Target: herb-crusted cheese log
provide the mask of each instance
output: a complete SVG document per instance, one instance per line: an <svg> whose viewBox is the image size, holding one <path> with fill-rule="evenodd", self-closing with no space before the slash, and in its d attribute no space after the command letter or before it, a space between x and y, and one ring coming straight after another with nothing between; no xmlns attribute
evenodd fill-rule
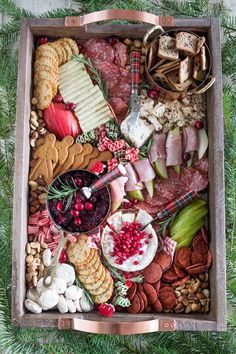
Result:
<svg viewBox="0 0 236 354"><path fill-rule="evenodd" d="M112 114L106 101L103 96L102 92L98 86L99 85L94 85L85 67L82 63L71 60L65 64L59 67L59 79L58 77L59 90L65 103L71 102L76 104L75 114L78 119L83 132L87 132L104 124L113 118Z"/></svg>

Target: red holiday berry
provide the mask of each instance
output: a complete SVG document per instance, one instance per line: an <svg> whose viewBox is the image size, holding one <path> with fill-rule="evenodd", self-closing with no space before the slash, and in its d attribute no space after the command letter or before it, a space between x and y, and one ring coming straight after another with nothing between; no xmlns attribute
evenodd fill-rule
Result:
<svg viewBox="0 0 236 354"><path fill-rule="evenodd" d="M90 169L90 171L95 172L93 173L98 173L98 174L103 172L104 168L104 166L102 162L100 161L98 161L94 163Z"/></svg>
<svg viewBox="0 0 236 354"><path fill-rule="evenodd" d="M80 218L77 217L74 221L74 222L76 226L80 226L82 222Z"/></svg>
<svg viewBox="0 0 236 354"><path fill-rule="evenodd" d="M84 210L84 204L80 202L79 202L74 205L74 209L75 209L79 211L80 211Z"/></svg>
<svg viewBox="0 0 236 354"><path fill-rule="evenodd" d="M48 38L46 37L43 37L39 38L39 42L38 40L39 45L42 45L48 43Z"/></svg>
<svg viewBox="0 0 236 354"><path fill-rule="evenodd" d="M109 44L113 45L114 44L119 40L114 36L110 36L107 40Z"/></svg>
<svg viewBox="0 0 236 354"><path fill-rule="evenodd" d="M138 265L139 263L139 261L134 261L133 263L134 265Z"/></svg>
<svg viewBox="0 0 236 354"><path fill-rule="evenodd" d="M189 152L185 152L187 153L184 153L182 157L184 161L188 161L191 157L190 153Z"/></svg>
<svg viewBox="0 0 236 354"><path fill-rule="evenodd" d="M157 90L153 89L152 89L150 90L149 90L147 94L149 98L150 97L152 99L156 100L159 96L159 92Z"/></svg>
<svg viewBox="0 0 236 354"><path fill-rule="evenodd" d="M65 106L65 109L70 111L74 112L76 107L76 104L75 104L71 102L69 104L68 102Z"/></svg>
<svg viewBox="0 0 236 354"><path fill-rule="evenodd" d="M80 211L78 210L75 209L71 210L71 215L75 217L78 217L80 213Z"/></svg>
<svg viewBox="0 0 236 354"><path fill-rule="evenodd" d="M76 185L80 187L82 187L84 184L83 180L80 178L75 178L75 180L74 180Z"/></svg>
<svg viewBox="0 0 236 354"><path fill-rule="evenodd" d="M130 288L133 284L134 283L130 280L126 280L125 283L128 288Z"/></svg>
<svg viewBox="0 0 236 354"><path fill-rule="evenodd" d="M62 201L58 201L56 205L57 212L58 211L62 211L63 209L63 205Z"/></svg>
<svg viewBox="0 0 236 354"><path fill-rule="evenodd" d="M116 309L118 312L122 312L123 308L122 306L116 305Z"/></svg>
<svg viewBox="0 0 236 354"><path fill-rule="evenodd" d="M58 95L55 96L53 100L55 103L62 103L63 101L63 97L62 96L58 94Z"/></svg>
<svg viewBox="0 0 236 354"><path fill-rule="evenodd" d="M143 255L144 253L143 249L142 251L141 249L139 252L139 255Z"/></svg>
<svg viewBox="0 0 236 354"><path fill-rule="evenodd" d="M198 129L202 129L204 127L204 123L202 121L198 120L197 122L196 120L195 127Z"/></svg>
<svg viewBox="0 0 236 354"><path fill-rule="evenodd" d="M59 260L60 263L65 263L67 260L67 255L65 250L64 249L61 253Z"/></svg>
<svg viewBox="0 0 236 354"><path fill-rule="evenodd" d="M86 202L85 205L85 210L90 211L94 209L94 205L92 203L88 202Z"/></svg>

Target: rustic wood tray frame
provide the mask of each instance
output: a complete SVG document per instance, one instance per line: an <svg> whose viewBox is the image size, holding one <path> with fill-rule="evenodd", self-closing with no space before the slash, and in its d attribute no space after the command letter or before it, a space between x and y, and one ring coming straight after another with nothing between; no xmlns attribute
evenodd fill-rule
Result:
<svg viewBox="0 0 236 354"><path fill-rule="evenodd" d="M30 129L29 125L32 71L33 52L36 36L87 38L93 36L106 37L110 35L132 38L141 38L151 25L137 24L108 24L102 25L94 24L82 27L65 27L65 19L24 19L21 24L17 102L16 125L16 142L14 182L13 233L12 269L12 321L13 325L25 327L58 327L59 319L68 318L85 320L87 328L81 326L80 330L89 330L89 324L86 320L96 323L101 322L109 324L109 333L121 333L118 328L120 323L128 320L134 324L138 321L142 321L142 330L136 333L147 332L145 324L154 319L167 319L175 320L177 330L185 330L222 331L226 329L226 292L225 229L224 187L224 147L223 124L221 62L220 35L218 19L211 19L174 19L174 27L203 33L207 36L213 59L212 74L216 77L216 81L212 88L207 92L207 103L209 146L209 178L210 182L209 193L209 222L211 242L210 246L213 252L213 263L210 273L211 307L210 313L205 315L197 314L150 314L130 315L117 313L111 318L103 318L94 312L90 313L62 314L53 311L37 315L25 312L24 306L25 290L25 248L27 240L28 194L28 186L29 158L30 154L29 137ZM165 31L171 27L164 27ZM71 323L67 322L67 328Z"/></svg>

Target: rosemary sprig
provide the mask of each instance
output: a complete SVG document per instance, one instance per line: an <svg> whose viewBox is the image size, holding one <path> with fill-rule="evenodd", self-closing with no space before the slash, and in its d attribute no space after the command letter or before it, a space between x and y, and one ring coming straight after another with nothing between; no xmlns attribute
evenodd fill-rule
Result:
<svg viewBox="0 0 236 354"><path fill-rule="evenodd" d="M165 236L167 229L170 228L178 212L177 210L176 212L171 215L166 219L162 221L158 222L158 233L162 234L161 235L161 236Z"/></svg>
<svg viewBox="0 0 236 354"><path fill-rule="evenodd" d="M103 257L103 261L106 266L110 272L114 277L118 279L123 283L125 284L126 280L130 280L135 283L141 283L143 280L143 276L140 275L136 277L132 277L128 279L127 279L118 272L115 267L110 264L105 257Z"/></svg>
<svg viewBox="0 0 236 354"><path fill-rule="evenodd" d="M72 176L71 179L71 180L74 186L72 186L68 183L70 182L62 182L60 178L58 178L58 182L61 184L60 189L56 188L55 187L51 185L48 191L48 195L47 196L48 200L57 199L55 200L60 200L64 202L65 202L66 199L66 205L64 210L66 211L69 207L73 198L73 197L78 189Z"/></svg>
<svg viewBox="0 0 236 354"><path fill-rule="evenodd" d="M89 68L89 74L90 74L92 79L97 83L102 92L105 99L107 100L108 98L108 91L104 81L102 79L99 72L98 71L93 65L90 59L85 57L81 54L77 56L73 56L72 59L77 61L83 64L88 68Z"/></svg>

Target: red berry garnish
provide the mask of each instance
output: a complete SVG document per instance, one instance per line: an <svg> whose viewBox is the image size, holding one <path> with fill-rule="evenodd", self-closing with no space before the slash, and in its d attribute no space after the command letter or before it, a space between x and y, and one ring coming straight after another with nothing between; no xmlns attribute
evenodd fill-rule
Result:
<svg viewBox="0 0 236 354"><path fill-rule="evenodd" d="M62 103L63 101L63 97L60 95L56 95L53 99L54 102L57 103Z"/></svg>
<svg viewBox="0 0 236 354"><path fill-rule="evenodd" d="M159 96L159 92L157 90L153 89L152 89L150 90L149 90L147 94L149 98L150 97L152 99L156 100Z"/></svg>
<svg viewBox="0 0 236 354"><path fill-rule="evenodd" d="M139 263L139 261L134 261L133 263L134 265L138 265Z"/></svg>
<svg viewBox="0 0 236 354"><path fill-rule="evenodd" d="M75 178L75 180L74 180L76 185L80 187L84 185L84 183L82 179L80 178Z"/></svg>
<svg viewBox="0 0 236 354"><path fill-rule="evenodd" d="M85 210L90 211L94 209L94 205L92 203L88 202L86 202L85 205Z"/></svg>
<svg viewBox="0 0 236 354"><path fill-rule="evenodd" d="M67 260L67 255L65 250L64 249L61 253L59 260L60 263L65 263Z"/></svg>
<svg viewBox="0 0 236 354"><path fill-rule="evenodd" d="M130 288L132 286L133 282L130 280L126 280L125 283L128 288Z"/></svg>
<svg viewBox="0 0 236 354"><path fill-rule="evenodd" d="M71 215L75 217L78 217L80 213L79 210L74 209L72 210L71 211Z"/></svg>
<svg viewBox="0 0 236 354"><path fill-rule="evenodd" d="M80 202L79 202L74 205L74 209L81 211L84 210L84 204Z"/></svg>
<svg viewBox="0 0 236 354"><path fill-rule="evenodd" d="M107 39L108 43L112 45L116 43L118 40L116 37L112 36Z"/></svg>
<svg viewBox="0 0 236 354"><path fill-rule="evenodd" d="M76 218L74 221L74 222L76 226L80 226L82 222L80 218Z"/></svg>
<svg viewBox="0 0 236 354"><path fill-rule="evenodd" d="M188 161L191 157L190 153L189 152L185 152L187 153L184 153L182 157L184 161Z"/></svg>
<svg viewBox="0 0 236 354"><path fill-rule="evenodd" d="M204 123L202 121L198 120L197 122L196 120L195 127L198 129L200 129L204 128Z"/></svg>
<svg viewBox="0 0 236 354"><path fill-rule="evenodd" d="M149 244L149 240L147 240L143 241L147 244Z"/></svg>
<svg viewBox="0 0 236 354"><path fill-rule="evenodd" d="M148 237L150 239L154 238L153 237L153 234L149 234Z"/></svg>
<svg viewBox="0 0 236 354"><path fill-rule="evenodd" d="M68 110L74 112L76 107L76 104L72 103L67 103L65 106L66 110Z"/></svg>
<svg viewBox="0 0 236 354"><path fill-rule="evenodd" d="M143 249L142 251L141 249L139 252L139 255L143 255L144 253Z"/></svg>
<svg viewBox="0 0 236 354"><path fill-rule="evenodd" d="M38 40L39 45L42 45L48 43L48 38L46 37L43 37L39 38L39 42Z"/></svg>
<svg viewBox="0 0 236 354"><path fill-rule="evenodd" d="M63 203L60 201L58 201L56 205L57 212L58 211L62 211L63 209Z"/></svg>

